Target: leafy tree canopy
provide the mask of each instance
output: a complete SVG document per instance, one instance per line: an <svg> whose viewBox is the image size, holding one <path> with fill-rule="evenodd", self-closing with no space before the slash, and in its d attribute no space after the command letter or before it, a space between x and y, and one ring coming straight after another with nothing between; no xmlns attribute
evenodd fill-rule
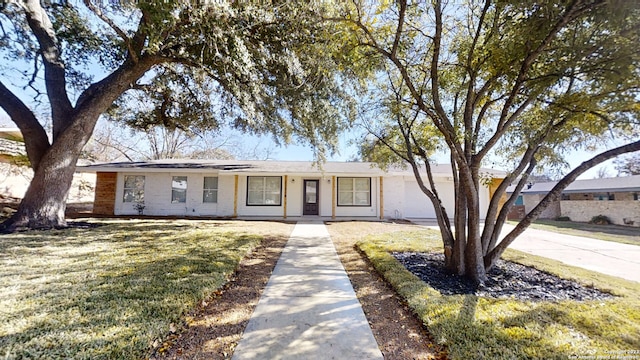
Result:
<svg viewBox="0 0 640 360"><path fill-rule="evenodd" d="M210 129L226 123L244 131L272 135L276 141L288 142L295 138L306 141L321 160L325 152L335 150L336 135L348 122L351 115L350 98L343 90L350 77L343 76L346 58L337 44L330 41L333 35L340 32L341 24L318 21L320 15L332 15L332 4L291 1L250 2L234 1L191 2L185 1L95 2L43 2L27 0L7 4L0 11L0 54L4 59L0 81L0 106L23 132L27 151L35 176L18 212L4 226L52 227L64 225L64 201L78 157L93 132L97 119L109 109L111 115L121 116L126 122L144 129L155 125L184 130L196 127ZM51 127L52 139L47 136L45 124Z"/></svg>
<svg viewBox="0 0 640 360"><path fill-rule="evenodd" d="M53 3L42 10L52 23L53 41L64 69L70 101L77 104L93 93L87 89L96 79L117 71L125 65L146 58L151 62L150 70L128 86L128 91L119 96L111 114L118 114L128 123L142 128L157 124L185 129L191 126L211 128L225 122L248 131L264 134L273 134L276 141L289 142L294 135L308 142L321 153L326 150L334 150L336 134L348 113L344 101L347 97L335 76L336 66L328 43L331 33L337 30L318 23L317 14L331 10L323 7L302 6L295 2L274 2L262 5L240 2L212 2L206 5L183 1L97 2L84 1L84 7L73 2ZM38 54L41 45L28 24L25 9L17 4L9 4L3 9L1 18L5 34L0 45L7 63L2 70L25 75L11 80L14 86L32 89L41 101L49 90L41 78L45 69ZM15 67L16 61L31 63Z"/></svg>

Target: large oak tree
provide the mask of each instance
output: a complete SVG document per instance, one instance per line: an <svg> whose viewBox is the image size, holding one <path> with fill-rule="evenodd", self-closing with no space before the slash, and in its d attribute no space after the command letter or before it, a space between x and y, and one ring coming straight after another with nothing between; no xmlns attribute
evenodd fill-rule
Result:
<svg viewBox="0 0 640 360"><path fill-rule="evenodd" d="M139 92L155 95L154 100L173 100L141 103L141 107L168 104L190 115L180 119L211 125L226 123L243 130L273 135L277 141L288 142L293 136L305 140L322 156L325 150L332 150L346 112L339 109L346 104L336 73L335 57L327 56L332 50L328 40L332 33L331 26L319 25L314 16L324 13L323 7L295 1L248 2L238 1L166 1L114 2L21 0L4 5L0 12L0 54L4 59L0 79L0 106L22 131L34 177L15 215L2 225L6 232L20 228L47 228L65 226L65 203L78 157L92 134L98 118L128 92ZM188 127L183 123L171 123L168 128ZM158 116L160 122L178 118ZM45 124L50 125L51 133L46 133Z"/></svg>
<svg viewBox="0 0 640 360"><path fill-rule="evenodd" d="M502 253L561 191L587 169L618 155L640 150L639 104L640 88L640 3L632 1L581 0L559 1L415 1L399 0L371 6L370 2L356 2L343 8L342 16L328 20L349 24L351 41L368 68L377 59L378 81L370 89L366 126L372 135L362 145L364 157L382 163L403 162L411 166L422 190L434 206L443 240L447 267L481 283ZM560 180L555 188L502 240L500 235L510 208L536 167L558 163L569 150L591 149L606 145L607 136L613 136L618 143L575 168ZM430 173L433 154L442 149L450 153L455 185L455 209L445 209ZM480 206L480 187L487 178L480 169L498 157L510 159L511 169L493 194L487 211ZM517 185L512 195L506 199L506 189L511 184ZM428 176L421 175L425 166Z"/></svg>

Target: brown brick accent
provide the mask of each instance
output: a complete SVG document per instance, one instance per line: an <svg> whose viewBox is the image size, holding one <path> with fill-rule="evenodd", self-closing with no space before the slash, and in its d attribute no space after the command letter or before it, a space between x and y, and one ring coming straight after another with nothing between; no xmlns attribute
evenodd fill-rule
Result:
<svg viewBox="0 0 640 360"><path fill-rule="evenodd" d="M524 205L513 205L508 214L508 220L519 220L524 218L526 214L525 207Z"/></svg>
<svg viewBox="0 0 640 360"><path fill-rule="evenodd" d="M113 172L98 172L96 175L95 198L94 197L93 213L103 215L114 215L114 209L116 194L117 173Z"/></svg>

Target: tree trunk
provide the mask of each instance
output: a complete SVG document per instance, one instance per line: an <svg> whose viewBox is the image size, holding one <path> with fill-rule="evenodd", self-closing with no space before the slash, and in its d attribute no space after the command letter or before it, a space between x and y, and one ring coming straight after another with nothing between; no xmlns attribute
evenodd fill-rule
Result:
<svg viewBox="0 0 640 360"><path fill-rule="evenodd" d="M478 206L477 208L477 201L469 211L467 229L468 229L467 244L465 251L465 259L466 275L477 284L483 284L487 279L483 258L481 239L479 227L480 220Z"/></svg>
<svg viewBox="0 0 640 360"><path fill-rule="evenodd" d="M2 224L2 230L10 232L22 229L48 229L66 227L65 217L66 201L72 182L78 156L69 152L60 157L53 157L45 156L37 170L20 204L17 212L9 219Z"/></svg>
<svg viewBox="0 0 640 360"><path fill-rule="evenodd" d="M81 152L91 135L99 114L95 114L85 119L75 119L74 123L63 132L48 149L39 161L39 165L34 171L34 176L15 214L0 225L0 231L11 232L23 229L46 229L66 227L65 213L67 196L70 190L78 159Z"/></svg>
<svg viewBox="0 0 640 360"><path fill-rule="evenodd" d="M454 216L455 236L455 242L452 251L451 258L448 263L449 264L448 268L454 273L458 275L464 275L466 271L465 260L465 251L467 239L466 240L465 227L466 211L460 209L465 207L466 202L462 197L458 196L456 199L456 211Z"/></svg>

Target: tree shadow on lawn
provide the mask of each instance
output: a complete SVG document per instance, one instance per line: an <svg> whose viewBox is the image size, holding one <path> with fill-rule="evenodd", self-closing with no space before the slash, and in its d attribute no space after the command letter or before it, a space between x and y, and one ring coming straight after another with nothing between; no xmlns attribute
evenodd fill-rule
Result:
<svg viewBox="0 0 640 360"><path fill-rule="evenodd" d="M457 310L451 309L434 312L436 318L428 327L441 337L436 340L447 344L451 358L456 359L534 359L545 358L538 354L550 354L552 358L568 358L570 354L550 344L540 337L536 336L521 328L500 328L491 322L476 320L478 309L478 297L471 295L457 296L463 301L442 305L446 307L454 306Z"/></svg>
<svg viewBox="0 0 640 360"><path fill-rule="evenodd" d="M607 350L640 348L640 313L637 300L637 285L611 277L611 284L620 295L611 298L582 301L565 300L561 301L540 301L518 300L510 298L499 299L472 294L444 295L411 272L391 254L395 251L403 251L402 244L413 237L402 235L402 242L389 238L370 238L357 244L383 276L407 302L413 310L423 321L438 343L447 346L452 359L519 359L568 358L593 355L594 351L601 351L603 356L611 355ZM593 273L594 279L605 278L592 283L594 287L606 286L608 276ZM571 267L566 267L566 273L572 274ZM584 277L585 281L591 277L585 275L575 275ZM425 247L416 247L422 251L426 251Z"/></svg>
<svg viewBox="0 0 640 360"><path fill-rule="evenodd" d="M608 304L591 301L582 303L580 309L562 310L563 303L543 302L509 304L508 300L483 298L472 295L456 295L433 299L440 304L442 310L438 310L438 305L431 305L432 322L428 324L429 329L440 338L436 338L439 342L447 344L451 358L458 359L565 359L591 355L609 356L611 350L620 348L637 349L640 345L639 334L618 334L613 336L602 334L616 329L606 329L606 323L615 324L621 321L620 314L603 315ZM570 306L575 306L575 302L563 302ZM594 353L594 347L600 349Z"/></svg>
<svg viewBox="0 0 640 360"><path fill-rule="evenodd" d="M167 334L172 323L178 323L182 316L223 285L236 268L237 264L246 251L238 251L257 241L255 236L225 236L224 242L212 247L192 245L183 252L164 257L152 256L143 259L135 258L128 262L126 256L118 255L113 264L103 265L96 270L86 267L84 279L77 276L83 269L72 264L70 268L51 268L56 275L50 283L29 285L29 279L22 286L34 288L24 292L26 296L16 300L17 311L7 314L5 321L12 323L0 339L0 352L8 358L60 358L79 357L100 359L142 358L151 347L152 342ZM150 246L147 251L154 251Z"/></svg>

